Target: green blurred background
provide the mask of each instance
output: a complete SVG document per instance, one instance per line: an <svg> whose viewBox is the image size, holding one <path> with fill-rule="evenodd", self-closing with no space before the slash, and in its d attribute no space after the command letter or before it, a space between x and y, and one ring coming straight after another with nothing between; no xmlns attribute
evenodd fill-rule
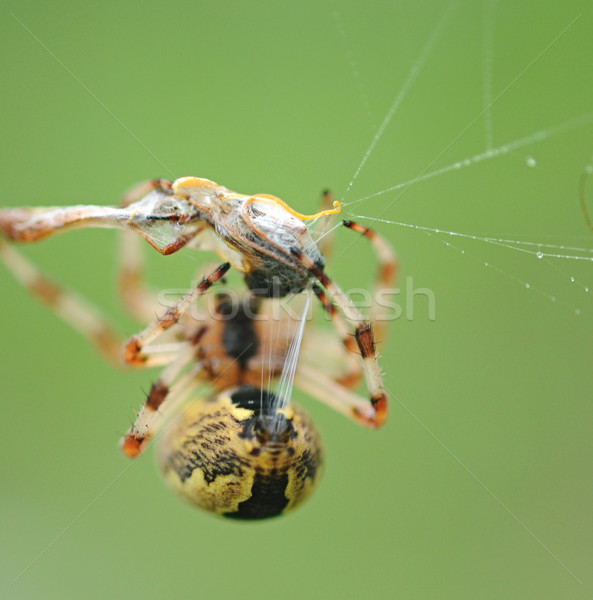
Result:
<svg viewBox="0 0 593 600"><path fill-rule="evenodd" d="M392 398L390 422L380 432L366 431L297 392L324 435L328 459L324 480L312 499L294 514L266 523L244 524L220 520L182 505L159 481L150 451L130 467L116 445L157 373L120 373L102 363L83 340L29 297L2 268L2 362L0 592L3 598L456 598L590 598L593 593L591 330L593 315L591 262L572 259L550 259L496 245L383 223L374 224L398 249L404 278L435 292L436 320L429 321L423 298L415 300L414 319L397 319L381 362ZM591 2L459 2L445 18L446 2L169 2L79 3L3 2L0 32L3 205L110 204L132 183L151 177L203 176L242 192L275 193L303 212L314 211L321 188L331 187L341 198L394 99L403 88L408 92L345 199L347 203L486 150L490 130L495 147L543 130L552 135L498 158L456 171L345 208L346 212L444 230L586 248L593 246L578 205L578 181L593 152L593 16ZM95 301L129 335L136 325L122 317L113 294L117 239L114 231L79 231L22 249L36 264ZM347 231L339 232L341 255L329 272L345 287L369 285L372 254ZM151 281L161 288L186 287L203 256L185 253L164 258L147 251ZM424 61L418 61L439 23L443 31ZM503 93L483 119L485 100ZM589 115L581 125L563 126L580 115ZM405 83L414 67L418 72L412 86ZM14 585L9 583L39 557Z"/></svg>

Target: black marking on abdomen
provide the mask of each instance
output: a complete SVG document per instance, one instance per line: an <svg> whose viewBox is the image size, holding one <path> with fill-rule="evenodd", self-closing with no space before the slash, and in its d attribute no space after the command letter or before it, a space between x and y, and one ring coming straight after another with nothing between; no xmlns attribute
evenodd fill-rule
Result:
<svg viewBox="0 0 593 600"><path fill-rule="evenodd" d="M234 475L238 477L243 477L243 468L249 463L231 450L217 447L221 445L214 440L215 447L207 442L203 442L193 448L174 452L169 458L166 466L176 471L179 479L183 482L190 478L196 468L203 472L205 483L210 484L219 476Z"/></svg>
<svg viewBox="0 0 593 600"><path fill-rule="evenodd" d="M232 393L230 397L232 403L237 407L253 411L257 416L262 415L271 415L275 414L277 408L280 403L278 398L274 393L251 386L242 386Z"/></svg>
<svg viewBox="0 0 593 600"><path fill-rule="evenodd" d="M256 472L253 482L251 497L238 505L238 510L231 513L225 513L224 516L230 518L244 520L269 518L281 514L288 503L285 493L288 483L288 473L280 473L263 475Z"/></svg>
<svg viewBox="0 0 593 600"><path fill-rule="evenodd" d="M174 469L182 483L190 478L196 468L201 471L207 484L211 483L219 476L234 475L241 478L249 462L246 458L239 456L229 445L229 436L224 423L216 421L222 416L218 411L210 415L203 415L191 426L196 429L194 435L185 438L182 446L168 457L165 469Z"/></svg>

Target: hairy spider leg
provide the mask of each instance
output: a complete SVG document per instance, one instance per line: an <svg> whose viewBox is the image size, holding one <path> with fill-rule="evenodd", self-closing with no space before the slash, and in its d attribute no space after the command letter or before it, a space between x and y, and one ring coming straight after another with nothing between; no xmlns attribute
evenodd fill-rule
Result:
<svg viewBox="0 0 593 600"><path fill-rule="evenodd" d="M399 260L389 243L380 235L373 230L365 226L349 220L344 220L343 225L348 228L359 233L369 240L375 251L379 266L373 289L373 301L370 308L369 319L373 325L374 336L378 343L385 343L389 313L389 307L378 301L381 290L392 290L397 282L399 274Z"/></svg>
<svg viewBox="0 0 593 600"><path fill-rule="evenodd" d="M153 384L141 409L133 425L119 443L123 453L130 458L135 458L144 450L165 418L175 407L175 394L172 394L173 384L187 366L193 362L195 363L192 372L198 371L201 367L200 363L195 362L195 349L193 345L188 344L184 350L160 374L158 378ZM180 389L186 389L185 384L181 384Z"/></svg>
<svg viewBox="0 0 593 600"><path fill-rule="evenodd" d="M330 298L348 321L354 325L355 329L354 335L362 360L362 369L369 392L372 409L371 417L367 411L364 415L357 409L353 408L353 418L371 427L379 427L386 421L388 408L387 398L383 384L375 350L375 345L371 325L363 316L346 295L325 273L297 248L292 248L291 253L325 289Z"/></svg>
<svg viewBox="0 0 593 600"><path fill-rule="evenodd" d="M0 238L0 259L24 288L70 326L88 340L105 360L119 367L123 366L122 357L122 344L124 338L96 307L71 291L64 289L54 281L42 274L36 267L9 244ZM185 344L184 342L171 342L152 347L145 347L143 351L144 361L132 364L133 366L154 367L168 364Z"/></svg>
<svg viewBox="0 0 593 600"><path fill-rule="evenodd" d="M210 289L214 283L223 278L224 274L230 269L230 263L223 263L180 299L175 306L170 308L158 319L149 325L142 331L128 339L124 346L123 358L126 363L134 365L145 362L148 358L143 349L147 345L168 329L178 323L181 318L197 299Z"/></svg>
<svg viewBox="0 0 593 600"><path fill-rule="evenodd" d="M380 426L381 422L377 423L373 413L368 411L368 402L347 388L354 388L359 382L361 373L360 362L356 358L358 347L356 342L343 318L320 286L314 285L313 290L337 329L345 349L342 371L343 375L330 377L311 361L308 361L306 351L294 384L357 422L373 427ZM375 335L379 331L383 342L388 324L386 307L379 304L379 291L393 288L396 282L399 269L399 263L388 242L373 230L347 220L344 226L359 232L370 240L375 250L379 264L374 289L373 302L370 309L370 322ZM317 385L320 391L314 394ZM314 339L313 344L322 342Z"/></svg>
<svg viewBox="0 0 593 600"><path fill-rule="evenodd" d="M120 234L120 243L117 276L117 290L121 306L130 317L141 323L152 322L161 308L158 302L157 293L149 288L145 283L144 274L144 263L142 249L142 238L138 236L136 232L128 230L122 230ZM125 208L144 197L153 190L159 190L166 191L171 189L172 182L162 179L153 179L136 184L123 195L120 201L120 206Z"/></svg>

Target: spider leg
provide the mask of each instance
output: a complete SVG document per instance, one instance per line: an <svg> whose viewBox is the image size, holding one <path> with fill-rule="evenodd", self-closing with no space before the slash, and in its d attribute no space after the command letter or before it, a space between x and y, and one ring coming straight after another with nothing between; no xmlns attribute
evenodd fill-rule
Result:
<svg viewBox="0 0 593 600"><path fill-rule="evenodd" d="M158 295L156 290L152 290L145 284L144 271L144 262L142 253L141 240L135 233L122 230L120 239L119 252L119 259L117 273L117 291L121 306L128 316L140 323L146 323L152 321L162 308L158 301Z"/></svg>
<svg viewBox="0 0 593 600"><path fill-rule="evenodd" d="M343 345L347 351L350 358L351 368L358 367L359 363L354 358L353 354L357 352L358 347L346 323L334 305L330 301L324 291L317 285L313 285L313 292L317 297L323 306L326 315L331 319L332 323L337 330Z"/></svg>
<svg viewBox="0 0 593 600"><path fill-rule="evenodd" d="M396 284L399 273L399 260L389 243L379 234L367 227L346 219L342 224L348 228L359 233L368 239L372 245L376 253L379 266L373 290L373 302L370 309L369 319L373 325L375 339L379 340L384 343L387 332L387 325L391 316L390 307L386 306L379 301L382 291L392 290Z"/></svg>
<svg viewBox="0 0 593 600"><path fill-rule="evenodd" d="M369 228L351 221L343 221L343 226L358 232L370 241L375 251L379 263L379 267L373 289L373 302L370 308L370 321L372 325L375 339L385 340L389 318L392 316L385 305L381 303L381 292L394 289L399 271L399 261L390 244L381 236ZM347 325L319 286L314 285L313 290L323 305L327 315L332 319L350 359L344 367L344 373L349 374L340 376L339 383L348 387L352 387L357 384L360 374L359 362L353 360L352 353L356 351L356 343L351 335ZM328 203L332 201L331 194Z"/></svg>
<svg viewBox="0 0 593 600"><path fill-rule="evenodd" d="M119 260L117 274L117 290L121 305L130 317L141 323L152 322L162 309L157 297L157 292L146 285L144 279L144 264L141 239L135 232L128 230L121 230L120 237ZM142 182L134 186L123 195L120 201L120 206L124 208L140 200L153 190L159 190L166 191L171 189L172 185L170 181L161 178Z"/></svg>
<svg viewBox="0 0 593 600"><path fill-rule="evenodd" d="M141 238L131 231L122 231L120 239L119 260L117 276L117 290L121 306L130 317L140 323L152 322L158 314L162 311L163 305L159 298L157 290L150 287L145 283L144 271L143 244ZM200 271L205 271L201 266Z"/></svg>
<svg viewBox="0 0 593 600"><path fill-rule="evenodd" d="M195 301L199 297L205 293L212 285L223 277L230 267L230 263L223 263L207 277L181 298L177 304L169 309L159 318L149 325L141 332L133 336L125 343L123 357L125 363L133 365L141 364L147 361L147 357L144 348L164 332L171 327L178 323L181 318Z"/></svg>
<svg viewBox="0 0 593 600"><path fill-rule="evenodd" d="M101 313L96 307L71 291L64 289L58 284L44 275L33 265L10 245L0 238L0 260L27 291L88 340L103 358L118 367L122 367L121 350L123 337L117 333L115 328ZM158 346L150 346L145 349L146 361L135 366L157 366L169 363L178 350L179 344L172 343Z"/></svg>
<svg viewBox="0 0 593 600"><path fill-rule="evenodd" d="M362 358L362 367L367 387L369 391L371 404L374 411L371 419L361 414L356 415L368 422L369 426L378 427L385 422L387 415L387 399L375 351L375 344L371 325L362 315L342 290L316 265L298 248L292 248L291 253L325 289L330 297L348 321L354 324L355 328L354 337Z"/></svg>
<svg viewBox="0 0 593 600"><path fill-rule="evenodd" d="M302 346L299 356L299 360L306 364L314 363L319 371L341 385L355 390L361 382L362 375L362 362L357 348L352 352L345 351L342 341L335 334L335 330L316 328L311 327L304 337ZM308 356L315 357L315 361L309 361ZM320 348L324 349L320 353Z"/></svg>
<svg viewBox="0 0 593 600"><path fill-rule="evenodd" d="M368 401L351 390L320 371L317 365L306 364L306 360L300 362L296 373L294 383L300 390L317 399L359 424L375 428L380 426L383 422L377 415L376 409L369 405Z"/></svg>
<svg viewBox="0 0 593 600"><path fill-rule="evenodd" d="M195 360L195 347L191 344L186 344L185 350L180 353L175 360L164 369L157 380L152 386L148 395L133 425L119 443L123 453L130 458L136 458L147 446L163 422L176 406L181 398L181 392L186 392L200 367L199 363L193 368L189 377L182 378L177 384L173 385L174 381L178 378L185 367L191 362Z"/></svg>
<svg viewBox="0 0 593 600"><path fill-rule="evenodd" d="M119 338L111 324L109 324L96 308L72 293L63 289L57 284L45 276L23 256L16 251L7 243L0 238L0 259L24 288L90 341L104 358L121 366Z"/></svg>

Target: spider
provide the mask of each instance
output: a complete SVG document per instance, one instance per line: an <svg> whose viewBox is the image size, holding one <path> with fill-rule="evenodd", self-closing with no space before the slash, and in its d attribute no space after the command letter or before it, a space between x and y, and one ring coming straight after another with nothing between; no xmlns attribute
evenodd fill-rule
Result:
<svg viewBox="0 0 593 600"><path fill-rule="evenodd" d="M0 229L10 240L22 242L37 241L55 233L86 226L120 228L136 231L154 248L163 255L173 254L185 246L213 250L225 261L174 307L125 344L122 360L129 365L154 365L166 363L172 351L151 348L150 344L159 334L175 324L192 303L214 283L222 278L230 266L242 273L248 288L254 295L265 297L282 297L300 292L308 286L320 284L327 294L316 294L328 306L333 304L354 327L354 337L363 361L363 370L373 410L361 411L354 406L355 418L371 426L381 426L387 417L387 400L375 352L374 336L370 325L346 295L324 272L325 260L303 221L340 213L339 201L330 208L331 194L323 194L324 209L310 216L297 213L279 198L266 194L248 196L236 193L207 179L183 176L173 182L162 179L147 181L134 186L122 199L121 208L81 205L64 208L25 208L0 210ZM387 281L396 267L392 252L387 243L362 226L345 220L344 225L368 236L375 244L386 272L383 276ZM85 326L97 344L119 363L119 348L109 330L95 324ZM55 305L58 311L68 311L68 307L61 306L51 285L44 285L43 278L32 280L24 282L36 293ZM327 308L342 337L347 336L347 328L334 309ZM129 278L136 276L132 268ZM122 285L134 285L131 281Z"/></svg>
<svg viewBox="0 0 593 600"><path fill-rule="evenodd" d="M357 385L365 365L355 355L356 345L345 324L319 285L306 284L320 299L341 335L337 337L328 332L307 327L298 367L295 355L287 359L287 351L296 338L287 315L274 316L277 301L252 292L239 299L227 294L218 294L214 314L196 324L186 310L231 267L226 263L215 270L165 314L124 345L123 359L128 365L141 367L167 365L152 387L134 424L121 441L122 451L131 458L138 456L160 429L164 430L157 448L157 460L168 484L187 501L232 518L255 519L277 515L294 507L308 496L317 482L323 455L319 436L309 416L290 401L290 390L282 387L283 393L272 393L263 383L278 377L289 363L296 369L283 380L298 387L351 418L367 426L380 426L386 415L350 390ZM0 257L17 278L31 291L87 337L112 361L120 356L118 339L93 308L47 279L11 247L0 242ZM119 271L120 295L131 314L140 320L150 319L159 303L142 284L139 238L124 230L122 260ZM398 264L389 246L377 233L348 221L344 224L370 239L381 262L376 288L392 286ZM385 333L384 308L376 304L371 309L371 320L381 335ZM192 400L167 429L162 425L187 399ZM216 393L195 395L206 382ZM328 254L332 239L328 235L322 240L324 253ZM18 211L2 211L0 219L6 232L6 215ZM23 209L30 215L39 209ZM331 197L324 194L325 206ZM153 344L158 336L163 343Z"/></svg>
<svg viewBox="0 0 593 600"><path fill-rule="evenodd" d="M216 297L216 310L202 325L190 327L194 331L187 356L179 359L181 363L189 359L191 367L188 373L170 385L182 364L170 365L150 391L157 397L149 397L134 425L122 440L122 448L128 456L136 456L149 438L157 436L156 458L161 472L168 485L186 501L199 507L235 519L258 519L275 516L290 510L309 496L318 482L323 462L323 449L319 434L311 419L300 407L289 401L301 338L304 312L297 323L284 314L276 320L271 306L252 297L238 298L227 293ZM206 381L219 392L196 396L196 390ZM177 417L157 435L160 424L171 410ZM281 374L277 393L272 392L269 382ZM155 409L164 392L167 400ZM183 406L184 399L189 395L190 401Z"/></svg>

